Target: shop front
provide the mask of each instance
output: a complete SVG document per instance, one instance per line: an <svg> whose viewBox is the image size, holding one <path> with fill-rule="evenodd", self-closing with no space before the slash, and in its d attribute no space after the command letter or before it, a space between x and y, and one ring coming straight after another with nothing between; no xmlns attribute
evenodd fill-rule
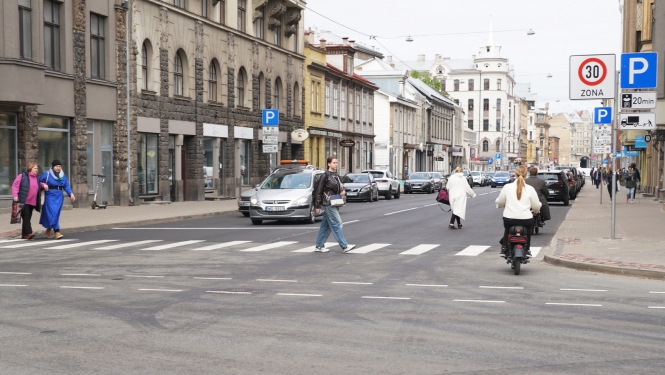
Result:
<svg viewBox="0 0 665 375"><path fill-rule="evenodd" d="M0 208L6 208L11 207L12 195L11 186L19 170L25 168L25 166L18 166L17 155L17 115L13 113L0 112L0 200L2 200Z"/></svg>
<svg viewBox="0 0 665 375"><path fill-rule="evenodd" d="M228 138L228 126L215 124L203 123L203 129L204 163L203 161L205 188L206 194L219 195L226 195L226 183L224 169L227 162L225 159L226 152L226 142Z"/></svg>
<svg viewBox="0 0 665 375"><path fill-rule="evenodd" d="M235 162L236 164L234 169L236 174L235 177L241 187L251 186L252 182L250 178L252 172L251 167L252 169L252 142L254 139L254 129L249 127L233 126L235 143ZM258 184L260 181L256 181Z"/></svg>

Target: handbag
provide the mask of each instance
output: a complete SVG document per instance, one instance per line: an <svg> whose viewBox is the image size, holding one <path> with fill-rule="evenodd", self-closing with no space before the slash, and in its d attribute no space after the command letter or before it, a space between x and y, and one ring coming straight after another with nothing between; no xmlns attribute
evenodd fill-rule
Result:
<svg viewBox="0 0 665 375"><path fill-rule="evenodd" d="M346 205L342 196L338 194L335 194L330 196L330 206L335 207L340 207Z"/></svg>
<svg viewBox="0 0 665 375"><path fill-rule="evenodd" d="M441 189L443 190L440 190L436 199L437 202L445 204L450 205L449 198L449 192L445 189Z"/></svg>
<svg viewBox="0 0 665 375"><path fill-rule="evenodd" d="M23 207L23 204L17 202L13 202L11 215L10 224L20 224L21 222L21 215Z"/></svg>

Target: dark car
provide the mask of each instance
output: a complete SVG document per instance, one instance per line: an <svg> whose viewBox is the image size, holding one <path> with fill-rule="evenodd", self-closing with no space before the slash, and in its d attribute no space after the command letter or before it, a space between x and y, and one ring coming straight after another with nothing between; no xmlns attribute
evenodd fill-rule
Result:
<svg viewBox="0 0 665 375"><path fill-rule="evenodd" d="M569 195L570 199L575 199L578 193L581 189L582 184L580 176L575 168L566 168L561 170L565 173L568 180L569 190Z"/></svg>
<svg viewBox="0 0 665 375"><path fill-rule="evenodd" d="M404 183L404 192L408 194L415 192L421 192L432 193L436 190L437 182L433 177L431 173L425 172L416 172L408 176Z"/></svg>
<svg viewBox="0 0 665 375"><path fill-rule="evenodd" d="M551 170L549 171L539 171L537 177L545 181L547 185L549 192L547 199L548 202L552 201L555 202L563 202L564 206L569 206L570 195L569 190L570 186L567 177L567 173L561 170Z"/></svg>
<svg viewBox="0 0 665 375"><path fill-rule="evenodd" d="M371 202L379 200L379 195L378 184L371 173L349 173L342 178L341 181L346 190L346 197L347 201L357 200Z"/></svg>
<svg viewBox="0 0 665 375"><path fill-rule="evenodd" d="M491 188L495 188L498 186L503 186L514 181L514 177L511 177L510 173L506 171L498 171L493 176L490 184Z"/></svg>
<svg viewBox="0 0 665 375"><path fill-rule="evenodd" d="M446 186L447 182L447 179L442 173L438 172L430 172L435 182L435 190L439 191L442 187Z"/></svg>
<svg viewBox="0 0 665 375"><path fill-rule="evenodd" d="M470 171L468 170L463 170L463 172L462 172L465 178L469 184L472 189L474 186L473 178Z"/></svg>

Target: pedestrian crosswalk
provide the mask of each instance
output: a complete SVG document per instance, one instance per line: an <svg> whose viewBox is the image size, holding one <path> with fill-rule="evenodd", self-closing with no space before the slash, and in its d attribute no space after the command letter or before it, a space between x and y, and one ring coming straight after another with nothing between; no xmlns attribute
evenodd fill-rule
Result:
<svg viewBox="0 0 665 375"><path fill-rule="evenodd" d="M294 241L281 241L270 243L262 243L249 240L242 240L222 242L215 242L203 240L168 241L162 240L146 240L125 242L115 239L89 240L63 239L56 241L52 240L30 241L21 240L0 242L0 249L34 249L40 251L65 250L86 250L157 251L238 251L242 253L278 252L301 253L315 253L315 245ZM368 244L359 244L348 254L366 254L375 253L411 256L420 256L434 253L464 257L475 257L485 254L497 255L493 251L499 252L498 246L478 245L470 245L463 247L444 244L416 244L410 245L382 243L372 243ZM335 251L341 250L336 242L326 242L325 247ZM542 248L531 246L532 257L537 257Z"/></svg>

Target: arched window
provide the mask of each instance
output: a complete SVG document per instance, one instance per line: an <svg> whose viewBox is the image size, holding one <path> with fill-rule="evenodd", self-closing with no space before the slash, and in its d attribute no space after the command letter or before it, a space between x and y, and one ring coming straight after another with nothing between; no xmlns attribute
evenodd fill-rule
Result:
<svg viewBox="0 0 665 375"><path fill-rule="evenodd" d="M497 152L501 152L501 142L500 140L496 140L495 145L495 149L496 147L495 151Z"/></svg>
<svg viewBox="0 0 665 375"><path fill-rule="evenodd" d="M281 100L281 95L282 85L281 80L279 77L275 79L275 84L273 90L273 99L272 108L277 109L281 112L282 107L280 106L282 105Z"/></svg>
<svg viewBox="0 0 665 375"><path fill-rule="evenodd" d="M239 106L243 106L244 108L245 102L245 85L244 72L242 68L241 68L238 73L237 81L236 85L237 93L237 105Z"/></svg>
<svg viewBox="0 0 665 375"><path fill-rule="evenodd" d="M489 142L486 140L484 140L482 144L482 151L484 152L488 152L489 150Z"/></svg>
<svg viewBox="0 0 665 375"><path fill-rule="evenodd" d="M174 95L183 96L183 83L184 79L183 74L183 66L182 59L178 51L175 56L174 71Z"/></svg>
<svg viewBox="0 0 665 375"><path fill-rule="evenodd" d="M217 101L217 73L214 61L213 60L210 64L209 69L208 92L209 93L208 98L209 101Z"/></svg>
<svg viewBox="0 0 665 375"><path fill-rule="evenodd" d="M148 90L148 60L146 43L145 42L142 44L141 57L141 69L142 85L142 89L144 90Z"/></svg>
<svg viewBox="0 0 665 375"><path fill-rule="evenodd" d="M293 102L292 100L293 106L292 115L295 116L300 116L300 91L298 83L296 82L294 86L293 93Z"/></svg>

